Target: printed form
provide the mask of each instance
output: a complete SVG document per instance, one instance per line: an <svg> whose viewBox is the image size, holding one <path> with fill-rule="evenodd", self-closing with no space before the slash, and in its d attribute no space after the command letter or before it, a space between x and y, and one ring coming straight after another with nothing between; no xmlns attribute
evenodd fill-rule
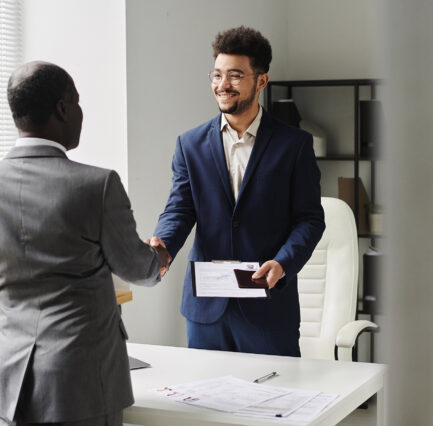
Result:
<svg viewBox="0 0 433 426"><path fill-rule="evenodd" d="M258 384L250 382L231 376L204 380L169 386L159 389L153 389L152 392L164 397L172 399L177 402L227 412L243 416L258 417L282 417L301 422L308 422L318 416L323 409L339 396L335 394L325 394L318 391L277 387Z"/></svg>
<svg viewBox="0 0 433 426"><path fill-rule="evenodd" d="M252 270L259 270L259 262L225 262L194 262L192 266L194 269L194 274L195 296L200 297L222 297L245 298L264 298L268 297L266 290L262 288L253 289L247 288L239 288L235 275L234 269Z"/></svg>

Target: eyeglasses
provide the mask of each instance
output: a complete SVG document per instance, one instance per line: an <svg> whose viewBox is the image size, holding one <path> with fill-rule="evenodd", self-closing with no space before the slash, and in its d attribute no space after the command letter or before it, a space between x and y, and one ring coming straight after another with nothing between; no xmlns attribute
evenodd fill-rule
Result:
<svg viewBox="0 0 433 426"><path fill-rule="evenodd" d="M227 72L229 73L225 74L227 80L234 86L239 85L244 77L251 75L258 75L262 73L257 73L244 74L237 72ZM224 74L220 72L214 71L208 74L210 81L214 84L218 84L222 81Z"/></svg>

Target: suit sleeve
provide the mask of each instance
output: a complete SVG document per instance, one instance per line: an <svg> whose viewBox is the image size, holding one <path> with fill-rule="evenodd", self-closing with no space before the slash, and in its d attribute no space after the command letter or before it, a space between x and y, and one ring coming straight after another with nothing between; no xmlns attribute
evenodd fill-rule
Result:
<svg viewBox="0 0 433 426"><path fill-rule="evenodd" d="M196 217L192 194L190 179L180 137L178 137L175 151L172 162L172 186L164 212L160 216L154 235L160 237L164 242L170 255L174 258L184 243L196 222Z"/></svg>
<svg viewBox="0 0 433 426"><path fill-rule="evenodd" d="M312 145L312 137L308 134L298 153L293 173L292 187L290 187L291 195L291 215L292 229L288 238L284 244L280 249L274 259L280 263L289 279L296 275L302 268L308 260L321 237L325 228L324 213L321 204L320 177L320 171L317 165Z"/></svg>
<svg viewBox="0 0 433 426"><path fill-rule="evenodd" d="M104 255L112 272L124 280L133 284L151 286L160 281L160 269L161 265L159 256L156 251L139 238L129 199L117 173L112 170L105 182L103 201L102 224L100 239Z"/></svg>

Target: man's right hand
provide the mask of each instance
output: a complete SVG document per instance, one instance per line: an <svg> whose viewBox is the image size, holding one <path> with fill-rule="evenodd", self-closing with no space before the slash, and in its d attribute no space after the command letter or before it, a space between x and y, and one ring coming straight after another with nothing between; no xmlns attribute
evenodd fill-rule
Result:
<svg viewBox="0 0 433 426"><path fill-rule="evenodd" d="M160 257L161 263L161 267L160 274L162 278L169 269L170 263L172 259L172 258L167 250L165 245L164 243L159 237L153 236L151 240L147 240L146 242L156 249Z"/></svg>

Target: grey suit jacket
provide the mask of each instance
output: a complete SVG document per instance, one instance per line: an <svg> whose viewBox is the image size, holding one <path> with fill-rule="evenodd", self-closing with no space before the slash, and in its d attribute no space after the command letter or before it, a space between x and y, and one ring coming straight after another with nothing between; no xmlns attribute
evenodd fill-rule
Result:
<svg viewBox="0 0 433 426"><path fill-rule="evenodd" d="M142 242L138 236L129 201L119 177L115 172L70 161L60 149L46 146L31 147L14 147L0 163L0 419L13 420L19 398L25 419L30 422L73 421L93 417L131 405L133 400L125 341L127 336L117 308L111 273L136 284L153 285L159 281L160 260L155 250Z"/></svg>

